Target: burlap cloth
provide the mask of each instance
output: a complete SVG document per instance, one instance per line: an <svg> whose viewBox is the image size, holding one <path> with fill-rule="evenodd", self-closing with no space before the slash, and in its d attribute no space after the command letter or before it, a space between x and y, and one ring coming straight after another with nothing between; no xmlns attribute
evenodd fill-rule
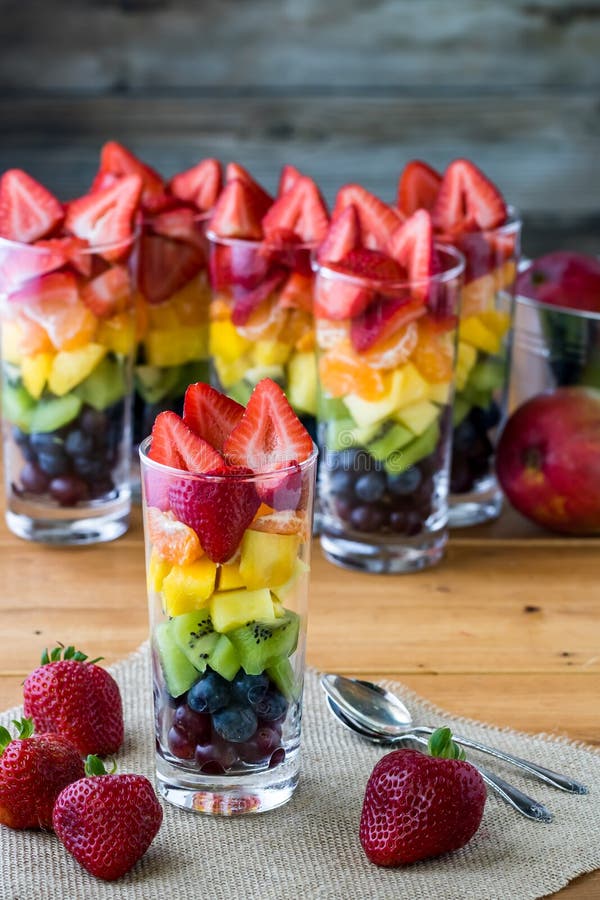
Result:
<svg viewBox="0 0 600 900"><path fill-rule="evenodd" d="M303 748L303 773L298 791L287 806L262 815L231 818L213 817L184 812L166 804L163 826L149 851L137 866L118 882L104 883L89 876L67 853L53 835L0 829L0 897L4 900L92 900L110 898L139 898L145 900L284 900L325 900L368 900L372 898L419 900L532 900L557 891L571 879L600 866L600 822L597 787L600 782L600 754L563 740L527 736L461 720L460 731L578 778L591 788L589 796L566 795L487 759L487 764L548 805L556 815L550 826L527 821L491 794L480 830L468 846L453 854L397 870L375 868L365 858L357 836L364 787L373 766L385 751L354 737L331 718L321 693L316 673L309 672L306 685ZM126 743L118 758L119 770L141 772L153 778L153 738L148 654L146 646L112 669L121 687L125 703ZM405 698L418 721L460 725L399 685L389 685ZM0 716L0 722L6 725L21 710L13 710Z"/></svg>

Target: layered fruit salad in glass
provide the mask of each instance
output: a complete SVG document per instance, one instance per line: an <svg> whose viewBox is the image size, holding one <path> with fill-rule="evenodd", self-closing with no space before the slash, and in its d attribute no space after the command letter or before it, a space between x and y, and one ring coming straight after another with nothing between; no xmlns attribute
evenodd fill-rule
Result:
<svg viewBox="0 0 600 900"><path fill-rule="evenodd" d="M215 784L227 792L227 781L284 767L296 782L299 739L315 455L313 443L276 383L266 378L255 387L246 408L204 383L192 384L186 392L183 419L168 410L158 415L150 437L141 448L148 583L153 644L158 777L164 794L175 802L206 811L228 811L213 806L218 788L201 793L201 785ZM178 779L199 775L193 800L183 800L177 789ZM255 800L257 809L270 801Z"/></svg>
<svg viewBox="0 0 600 900"><path fill-rule="evenodd" d="M320 489L325 549L333 559L345 556L335 551L336 536L357 545L345 555L348 563L354 551L356 563L369 544L389 543L443 531L445 525L452 393L458 303L462 268L461 256L450 248L435 245L430 214L421 209L405 221L398 212L358 185L346 185L338 194L330 229L318 252L315 311L320 390L319 413L319 439L323 450ZM392 550L383 552L391 560Z"/></svg>
<svg viewBox="0 0 600 900"><path fill-rule="evenodd" d="M493 473L494 449L498 427L505 416L508 375L508 344L512 323L514 287L519 256L520 223L514 212L508 208L499 190L472 162L459 158L450 163L442 175L420 160L413 160L403 169L398 186L397 209L405 216L411 216L418 208L431 211L436 238L455 246L465 257L465 282L462 294L456 372L456 388L451 479L452 505L450 521L452 525L467 524L497 515L500 509L500 496Z"/></svg>
<svg viewBox="0 0 600 900"><path fill-rule="evenodd" d="M135 335L132 280L129 269L134 241L134 226L143 184L137 175L126 176L119 184L96 190L63 206L48 190L20 169L7 170L0 181L0 283L2 339L2 371L5 466L9 524L23 536L33 537L26 520L44 519L52 509L81 510L123 499L128 504L131 366Z"/></svg>
<svg viewBox="0 0 600 900"><path fill-rule="evenodd" d="M225 186L208 224L210 251L210 274L213 295L210 310L210 347L214 383L239 402L246 403L255 383L267 376L281 385L296 413L312 428L316 411L317 383L313 311L314 285L311 256L327 231L329 219L327 209L315 183L291 166L284 167L275 201L239 164L227 165Z"/></svg>

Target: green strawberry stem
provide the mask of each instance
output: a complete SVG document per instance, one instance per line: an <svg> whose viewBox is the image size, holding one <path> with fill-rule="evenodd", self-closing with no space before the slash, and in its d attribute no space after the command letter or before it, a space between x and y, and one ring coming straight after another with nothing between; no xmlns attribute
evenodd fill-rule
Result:
<svg viewBox="0 0 600 900"><path fill-rule="evenodd" d="M34 724L32 719L28 718L22 718L18 720L12 720L12 723L15 727L17 731L17 739L25 739L31 737L34 732ZM9 731L4 727L0 725L0 756L13 739Z"/></svg>
<svg viewBox="0 0 600 900"><path fill-rule="evenodd" d="M107 770L103 761L97 756L89 754L87 757L84 764L85 774L90 777L110 774L114 774L117 768L115 760L113 760L111 769Z"/></svg>
<svg viewBox="0 0 600 900"><path fill-rule="evenodd" d="M447 727L443 727L435 730L431 735L428 742L428 751L430 755L434 757L450 759L465 760L465 755L464 750L453 741L451 729Z"/></svg>
<svg viewBox="0 0 600 900"><path fill-rule="evenodd" d="M44 649L41 658L41 664L43 665L63 659L83 662L88 661L89 665L93 665L103 659L103 657L98 657L92 660L88 660L88 656L71 645L65 648L63 644L58 641L58 645L49 652L47 648Z"/></svg>

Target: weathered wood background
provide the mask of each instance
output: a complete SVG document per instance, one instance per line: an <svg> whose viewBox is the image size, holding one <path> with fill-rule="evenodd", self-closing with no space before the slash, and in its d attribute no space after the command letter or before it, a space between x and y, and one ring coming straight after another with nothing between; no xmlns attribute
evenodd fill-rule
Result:
<svg viewBox="0 0 600 900"><path fill-rule="evenodd" d="M559 245L600 252L600 0L505 0L501 3L479 0L213 0L0 0L0 168L22 165L66 198L87 188L101 142L110 137L122 140L168 175L208 154L241 161L272 187L280 164L291 161L315 177L330 200L344 180L358 180L388 199L394 195L397 173L405 160L419 154L440 167L456 154L470 156L501 186L507 198L522 209L526 221L525 250L534 254Z"/></svg>

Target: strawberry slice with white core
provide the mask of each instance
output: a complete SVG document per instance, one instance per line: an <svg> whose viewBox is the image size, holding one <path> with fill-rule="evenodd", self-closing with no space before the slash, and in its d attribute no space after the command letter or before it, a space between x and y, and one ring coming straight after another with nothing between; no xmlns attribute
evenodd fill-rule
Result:
<svg viewBox="0 0 600 900"><path fill-rule="evenodd" d="M302 176L296 180L291 189L277 199L263 219L263 231L268 240L270 234L281 229L286 229L295 233L302 242L307 243L319 242L325 237L329 224L329 219L326 206L314 181L306 176Z"/></svg>
<svg viewBox="0 0 600 900"><path fill-rule="evenodd" d="M225 463L220 454L207 442L193 432L176 413L169 411L164 411L157 416L152 431L151 447L148 454L150 459L162 464L182 469L192 473L204 473L225 470Z"/></svg>
<svg viewBox="0 0 600 900"><path fill-rule="evenodd" d="M277 195L279 197L288 192L293 187L297 180L302 177L302 173L291 164L287 164L282 167L279 181Z"/></svg>
<svg viewBox="0 0 600 900"><path fill-rule="evenodd" d="M142 205L149 210L162 209L168 201L163 180L159 173L143 162L124 146L116 141L109 141L102 146L99 169L91 188L92 192L104 189L111 186L120 179L132 174L140 177L143 185L141 197Z"/></svg>
<svg viewBox="0 0 600 900"><path fill-rule="evenodd" d="M138 280L141 293L150 305L156 305L165 301L194 277L204 268L206 262L203 248L178 240L173 240L158 234L146 233L141 236L139 245Z"/></svg>
<svg viewBox="0 0 600 900"><path fill-rule="evenodd" d="M204 253L205 243L197 213L186 207L180 207L161 212L153 216L150 224L153 231L157 234L191 244Z"/></svg>
<svg viewBox="0 0 600 900"><path fill-rule="evenodd" d="M255 199L255 205L261 219L273 203L273 199L251 175L244 167L237 163L233 162L226 165L225 180L226 185L235 180L241 181L249 188Z"/></svg>
<svg viewBox="0 0 600 900"><path fill-rule="evenodd" d="M128 241L132 238L134 220L140 200L143 183L139 175L132 174L120 179L113 186L86 195L71 202L68 206L65 225L75 236L85 240L108 260L117 259L125 253L122 248L102 250L103 247L119 244Z"/></svg>
<svg viewBox="0 0 600 900"><path fill-rule="evenodd" d="M209 225L210 230L220 237L260 240L264 236L261 222L262 216L260 205L257 201L254 191L243 180L235 179L226 184L214 208Z"/></svg>
<svg viewBox="0 0 600 900"><path fill-rule="evenodd" d="M439 271L439 264L434 246L433 235L433 228L431 216L426 210L421 209L416 212L394 231L388 243L388 253L407 270L413 295L424 303L430 295L432 286L431 279L434 274Z"/></svg>
<svg viewBox="0 0 600 900"><path fill-rule="evenodd" d="M350 329L350 336L353 347L358 352L366 352L377 344L386 340L408 324L423 315L427 310L420 300L415 300L407 290L406 295L399 295L378 299L352 321Z"/></svg>
<svg viewBox="0 0 600 900"><path fill-rule="evenodd" d="M410 216L419 209L424 209L431 211L434 207L442 180L442 176L434 169L426 163L420 160L412 160L405 167L399 179L398 188L397 206L403 215Z"/></svg>
<svg viewBox="0 0 600 900"><path fill-rule="evenodd" d="M273 294L284 280L286 276L285 270L279 269L259 284L254 290L248 291L238 286L233 287L234 304L231 319L232 323L236 326L245 326L254 311Z"/></svg>
<svg viewBox="0 0 600 900"><path fill-rule="evenodd" d="M62 256L65 263L69 263L78 273L87 276L91 275L93 262L93 255L90 249L88 242L79 238L72 236L66 236L64 237L35 241L35 246L44 248Z"/></svg>
<svg viewBox="0 0 600 900"><path fill-rule="evenodd" d="M9 169L0 178L0 237L17 242L31 243L43 237L53 230L63 219L63 207L55 197L42 185L21 169Z"/></svg>
<svg viewBox="0 0 600 900"><path fill-rule="evenodd" d="M222 394L206 383L200 382L191 385L187 388L184 401L183 418L184 423L197 435L207 442L218 451L222 451L225 442L244 414L244 407L232 399Z"/></svg>
<svg viewBox="0 0 600 900"><path fill-rule="evenodd" d="M281 308L300 309L308 313L312 313L313 309L313 294L314 278L301 273L292 271L281 290L279 298L279 304Z"/></svg>
<svg viewBox="0 0 600 900"><path fill-rule="evenodd" d="M337 196L332 218L335 220L342 211L351 204L355 206L358 214L361 230L363 245L369 249L385 251L388 240L394 230L403 219L399 212L388 205L359 185L355 184L348 184L341 188Z"/></svg>
<svg viewBox="0 0 600 900"><path fill-rule="evenodd" d="M81 299L97 318L106 318L126 309L131 299L131 285L128 271L125 266L113 265L100 275L83 285L81 289Z"/></svg>
<svg viewBox="0 0 600 900"><path fill-rule="evenodd" d="M232 465L246 465L258 472L267 472L276 470L295 462L300 463L307 459L312 451L312 439L292 409L281 387L270 379L264 379L258 383L250 397L243 416L225 443L223 450L226 460Z"/></svg>
<svg viewBox="0 0 600 900"><path fill-rule="evenodd" d="M507 209L503 197L493 183L472 163L465 159L456 159L446 168L432 214L434 225L437 231L450 234L462 230L488 230L496 228L507 221Z"/></svg>
<svg viewBox="0 0 600 900"><path fill-rule="evenodd" d="M170 191L176 197L184 202L193 204L200 211L210 211L214 206L220 193L222 184L221 166L219 160L212 158L206 158L193 167L173 176L169 184Z"/></svg>
<svg viewBox="0 0 600 900"><path fill-rule="evenodd" d="M354 205L350 204L332 220L327 233L318 251L318 263L338 262L344 258L349 252L358 248L361 243L360 224L357 210Z"/></svg>
<svg viewBox="0 0 600 900"><path fill-rule="evenodd" d="M377 292L377 285L372 282L402 281L406 274L397 262L379 251L358 248L349 252L338 262L329 264L325 267L352 278L332 278L321 272L317 280L315 304L315 317L336 320L351 319L360 314L369 306Z"/></svg>

